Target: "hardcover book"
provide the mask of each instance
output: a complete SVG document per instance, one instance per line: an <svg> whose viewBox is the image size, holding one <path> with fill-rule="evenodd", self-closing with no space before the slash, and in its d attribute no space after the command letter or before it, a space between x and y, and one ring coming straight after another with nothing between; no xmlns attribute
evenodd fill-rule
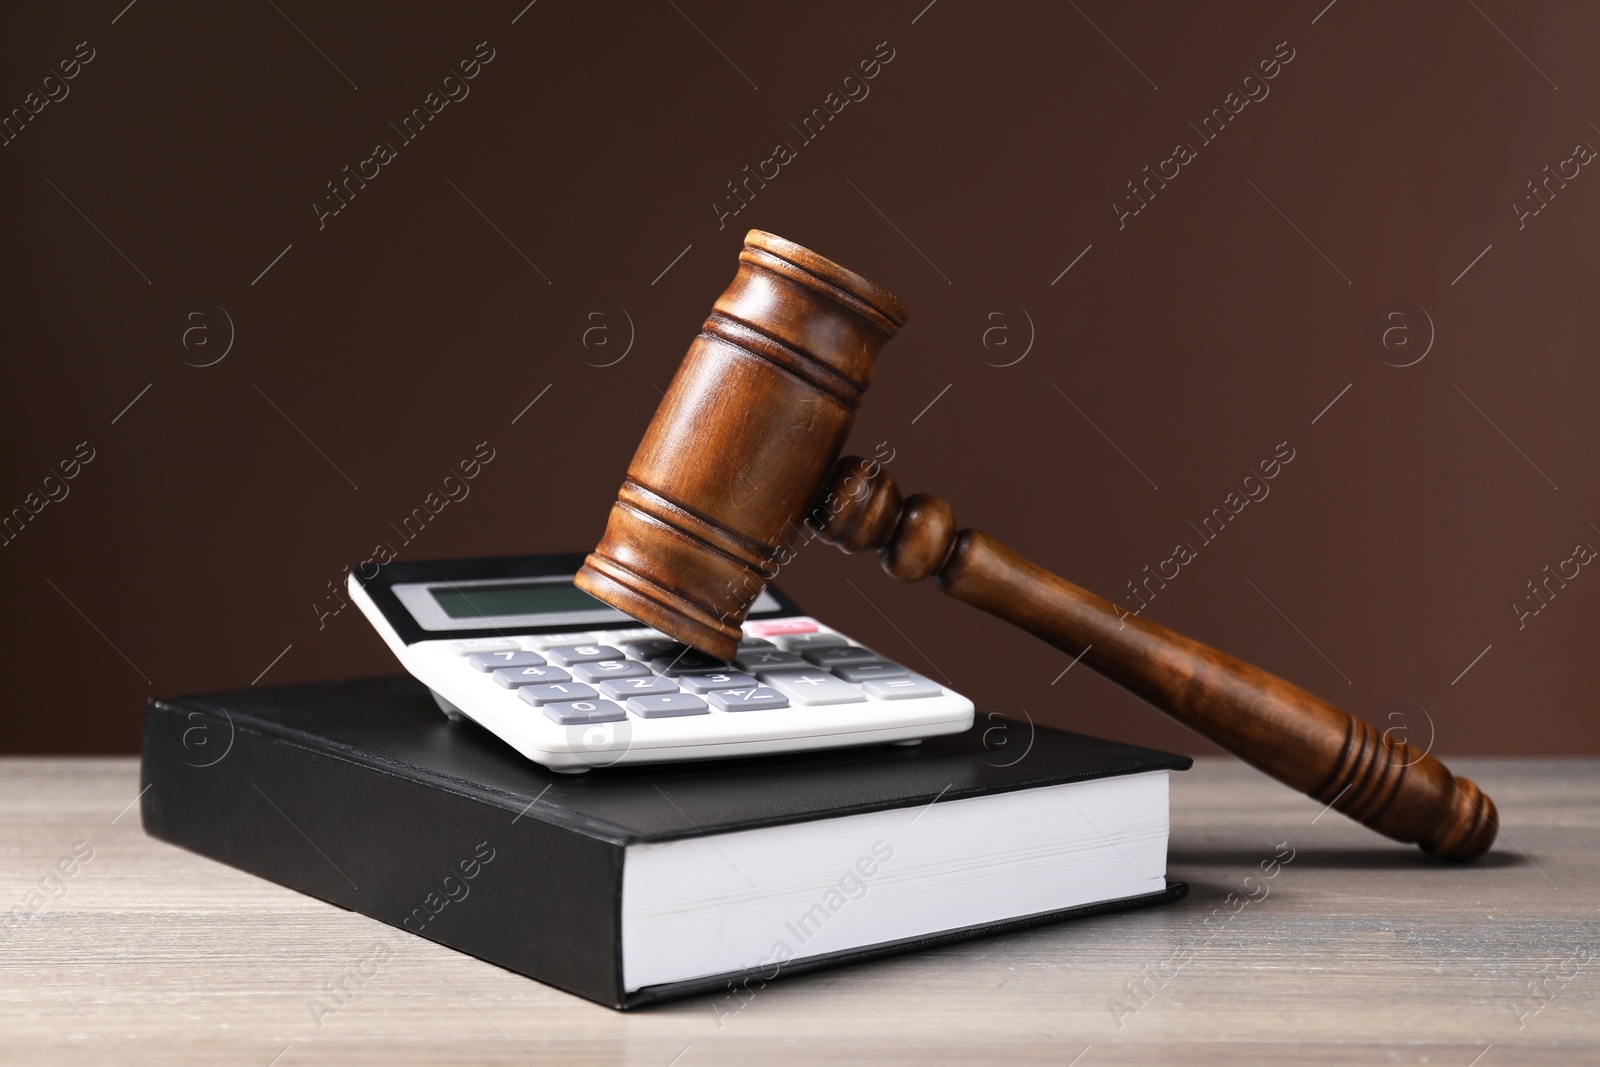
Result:
<svg viewBox="0 0 1600 1067"><path fill-rule="evenodd" d="M225 692L149 702L143 739L142 822L151 835L603 1004L622 1009L693 994L755 988L778 978L1028 926L1176 900L1187 887L1166 881L1169 771L1187 769L1189 758L981 715L975 729L909 747L877 746L759 758L601 768L581 776L559 775L528 761L472 722L449 722L421 684L405 676Z"/></svg>

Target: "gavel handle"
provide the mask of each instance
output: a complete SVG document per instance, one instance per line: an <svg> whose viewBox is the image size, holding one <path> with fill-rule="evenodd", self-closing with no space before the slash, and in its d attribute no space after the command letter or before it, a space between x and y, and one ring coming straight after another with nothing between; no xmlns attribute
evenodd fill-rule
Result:
<svg viewBox="0 0 1600 1067"><path fill-rule="evenodd" d="M876 548L888 573L907 582L934 576L941 589L1050 643L1262 771L1394 839L1418 844L1425 852L1452 860L1471 860L1489 850L1498 830L1495 805L1471 780L1454 777L1442 762L1293 684L1116 606L1036 565L980 531L956 529L951 507L940 498L918 494L902 501L890 475L853 456L842 461L812 521L822 537L848 551Z"/></svg>

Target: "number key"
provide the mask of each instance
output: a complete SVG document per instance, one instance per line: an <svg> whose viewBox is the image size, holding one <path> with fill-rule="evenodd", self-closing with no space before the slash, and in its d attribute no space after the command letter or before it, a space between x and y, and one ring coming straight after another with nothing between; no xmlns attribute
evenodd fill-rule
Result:
<svg viewBox="0 0 1600 1067"><path fill-rule="evenodd" d="M678 677L677 682L684 690L694 693L705 693L715 690L757 685L755 679L747 674L736 672L721 672L719 673L685 674Z"/></svg>
<svg viewBox="0 0 1600 1067"><path fill-rule="evenodd" d="M621 647L627 651L630 656L645 660L665 656L670 657L686 650L688 646L680 642L665 638L651 638L624 642Z"/></svg>
<svg viewBox="0 0 1600 1067"><path fill-rule="evenodd" d="M542 706L553 703L586 700L591 700L599 695L588 685L572 682L523 686L517 691L521 699L535 706Z"/></svg>
<svg viewBox="0 0 1600 1067"><path fill-rule="evenodd" d="M623 721L626 716L622 709L611 702L600 700L596 701L579 701L547 704L543 709L545 715L559 725L571 725Z"/></svg>
<svg viewBox="0 0 1600 1067"><path fill-rule="evenodd" d="M597 685L605 695L614 699L625 699L632 696L659 695L679 692L677 685L666 678L652 675L647 677L638 677L600 681Z"/></svg>
<svg viewBox="0 0 1600 1067"><path fill-rule="evenodd" d="M609 678L649 677L653 673L644 665L635 661L620 659L576 663L572 667L572 672L578 677L587 682L596 682Z"/></svg>
<svg viewBox="0 0 1600 1067"><path fill-rule="evenodd" d="M552 662L563 665L623 658L623 652L609 645L583 644L585 645L559 646L546 649L546 653Z"/></svg>
<svg viewBox="0 0 1600 1067"><path fill-rule="evenodd" d="M535 666L545 665L546 660L537 653L517 650L507 650L476 653L468 657L468 662L480 671L487 672L500 668Z"/></svg>
<svg viewBox="0 0 1600 1067"><path fill-rule="evenodd" d="M566 671L556 667L537 665L519 668L504 668L493 670L492 675L499 684L508 688L517 688L527 685L572 681L571 677Z"/></svg>

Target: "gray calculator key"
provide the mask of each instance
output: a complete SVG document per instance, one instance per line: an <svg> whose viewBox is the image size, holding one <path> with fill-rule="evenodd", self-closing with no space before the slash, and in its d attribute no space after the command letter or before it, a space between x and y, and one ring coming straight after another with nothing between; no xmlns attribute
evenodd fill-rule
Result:
<svg viewBox="0 0 1600 1067"><path fill-rule="evenodd" d="M875 661L837 666L832 669L836 676L846 681L858 684L881 678L907 676L910 672L905 668L889 661L877 660Z"/></svg>
<svg viewBox="0 0 1600 1067"><path fill-rule="evenodd" d="M829 668L850 664L874 662L879 660L878 656L870 650L856 646L841 646L806 650L803 654L805 659L818 666Z"/></svg>
<svg viewBox="0 0 1600 1067"><path fill-rule="evenodd" d="M796 705L807 706L831 705L865 701L865 697L861 690L820 669L805 670L783 670L762 673L761 680L785 696Z"/></svg>
<svg viewBox="0 0 1600 1067"><path fill-rule="evenodd" d="M908 675L903 677L882 679L865 682L862 687L868 694L881 699L910 699L934 697L940 696L943 692L940 686L926 678L918 675Z"/></svg>
<svg viewBox="0 0 1600 1067"><path fill-rule="evenodd" d="M756 649L772 649L776 647L771 640L763 638L753 638L747 637L740 640L738 647L741 652Z"/></svg>
<svg viewBox="0 0 1600 1067"><path fill-rule="evenodd" d="M526 685L562 682L568 682L572 680L569 673L559 668L546 665L535 665L531 666L495 669L491 674L499 684L508 688L516 688Z"/></svg>
<svg viewBox="0 0 1600 1067"><path fill-rule="evenodd" d="M535 652L505 650L507 651L478 652L467 657L470 664L480 671L488 672L498 668L534 666L544 665L547 661Z"/></svg>
<svg viewBox="0 0 1600 1067"><path fill-rule="evenodd" d="M693 674L685 674L678 677L677 682L685 691L696 693L705 693L720 689L755 686L757 681L748 674L733 671Z"/></svg>
<svg viewBox="0 0 1600 1067"><path fill-rule="evenodd" d="M789 706L789 699L766 685L733 689L716 690L707 694L707 700L720 710L727 712L785 708Z"/></svg>
<svg viewBox="0 0 1600 1067"><path fill-rule="evenodd" d="M679 692L678 686L668 678L647 674L647 676L602 681L598 683L599 688L605 695L614 699L624 699L634 696L669 694Z"/></svg>
<svg viewBox="0 0 1600 1067"><path fill-rule="evenodd" d="M453 643L452 647L458 652L465 654L474 652L517 650L521 647L516 640L511 638L474 638L460 640Z"/></svg>
<svg viewBox="0 0 1600 1067"><path fill-rule="evenodd" d="M524 635L522 643L542 652L554 647L580 645L592 645L600 643L604 638L596 637L593 633L582 632L539 634Z"/></svg>
<svg viewBox="0 0 1600 1067"><path fill-rule="evenodd" d="M520 687L518 693L523 700L535 706L564 702L592 700L599 695L594 689L587 685L574 682L532 685Z"/></svg>
<svg viewBox="0 0 1600 1067"><path fill-rule="evenodd" d="M664 638L644 639L623 642L621 646L630 656L643 660L647 660L663 656L674 656L688 648L683 643Z"/></svg>
<svg viewBox="0 0 1600 1067"><path fill-rule="evenodd" d="M774 648L748 650L740 649L735 658L734 663L739 669L751 673L761 670L765 670L807 666L806 662L797 654L778 650Z"/></svg>
<svg viewBox="0 0 1600 1067"><path fill-rule="evenodd" d="M673 677L677 677L687 673L698 673L722 671L728 669L728 664L722 661L716 660L696 650L690 649L679 654L653 658L648 663L655 673Z"/></svg>
<svg viewBox="0 0 1600 1067"><path fill-rule="evenodd" d="M575 663L572 667L572 673L577 677L588 682L596 682L609 678L647 677L653 675L648 667L635 661L622 659L612 659L600 661Z"/></svg>
<svg viewBox="0 0 1600 1067"><path fill-rule="evenodd" d="M798 634L776 635L773 639L779 647L787 651L797 652L828 647L847 646L849 641L837 634L816 632Z"/></svg>
<svg viewBox="0 0 1600 1067"><path fill-rule="evenodd" d="M696 696L680 693L668 695L636 696L627 699L628 710L643 718L675 717L710 713L705 701Z"/></svg>
<svg viewBox="0 0 1600 1067"><path fill-rule="evenodd" d="M621 721L627 718L622 708L611 702L602 700L555 703L545 705L542 710L548 718L560 725L573 725Z"/></svg>
<svg viewBox="0 0 1600 1067"><path fill-rule="evenodd" d="M608 645L598 644L584 644L547 648L546 654L552 662L563 665L623 658L623 653L618 649Z"/></svg>

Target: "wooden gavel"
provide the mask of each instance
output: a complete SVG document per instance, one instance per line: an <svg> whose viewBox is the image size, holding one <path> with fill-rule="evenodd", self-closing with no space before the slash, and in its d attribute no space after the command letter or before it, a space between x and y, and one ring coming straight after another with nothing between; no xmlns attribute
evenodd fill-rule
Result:
<svg viewBox="0 0 1600 1067"><path fill-rule="evenodd" d="M737 274L694 339L632 461L600 542L575 579L580 589L719 659L732 659L750 606L787 559L803 522L846 552L877 549L884 569L903 582L935 577L941 590L1042 638L1264 772L1386 835L1447 859L1468 860L1487 852L1497 833L1495 806L1470 780L1454 777L1441 762L1287 681L1133 614L1039 567L979 531L957 528L950 505L930 495L901 496L892 477L876 463L839 455L881 348L907 320L907 308L889 292L801 246L754 229L746 237Z"/></svg>

